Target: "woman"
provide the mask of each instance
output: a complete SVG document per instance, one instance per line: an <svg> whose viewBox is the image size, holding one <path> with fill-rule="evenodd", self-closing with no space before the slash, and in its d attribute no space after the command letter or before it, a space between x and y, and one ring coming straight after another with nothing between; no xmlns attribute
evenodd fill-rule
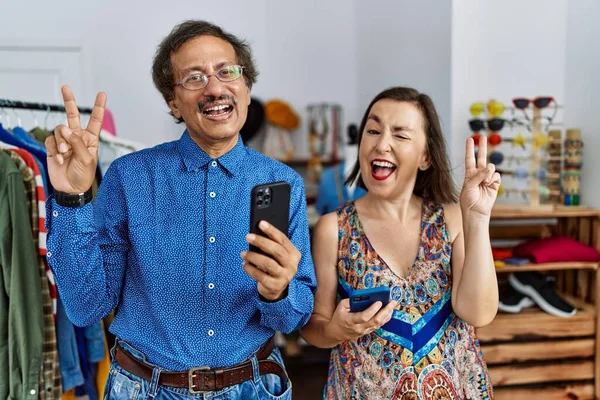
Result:
<svg viewBox="0 0 600 400"><path fill-rule="evenodd" d="M325 348L333 347L324 398L332 399L488 399L493 397L491 382L473 328L489 324L497 312L498 290L489 237L489 219L501 179L491 163L486 166L486 137L481 137L477 161L472 138L466 141L466 174L458 205L438 116L430 97L409 88L397 87L382 91L370 104L360 125L358 159L349 180L368 190L364 197L322 217L314 229L313 255L318 281L313 315L301 334L310 344ZM392 301L384 307L379 301L362 312L350 313L348 295L351 291L385 285L390 288Z"/></svg>

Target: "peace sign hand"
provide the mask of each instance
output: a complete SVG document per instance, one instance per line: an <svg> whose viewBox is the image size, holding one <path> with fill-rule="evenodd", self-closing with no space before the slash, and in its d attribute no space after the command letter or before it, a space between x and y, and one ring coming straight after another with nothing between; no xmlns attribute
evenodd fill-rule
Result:
<svg viewBox="0 0 600 400"><path fill-rule="evenodd" d="M468 138L466 144L465 167L465 180L460 195L460 204L464 215L480 216L489 217L496 199L501 181L500 173L495 172L495 166L491 163L486 166L487 154L487 137L481 136L479 143L479 148L477 160L475 160L474 146L474 142L472 138Z"/></svg>
<svg viewBox="0 0 600 400"><path fill-rule="evenodd" d="M48 170L50 181L55 190L72 194L78 194L87 191L93 185L98 158L98 150L99 136L102 124L106 102L106 94L101 92L97 95L88 125L85 131L81 126L80 115L71 89L65 85L61 91L67 116L68 126L60 125L55 128L54 135L47 138L45 142L47 153Z"/></svg>

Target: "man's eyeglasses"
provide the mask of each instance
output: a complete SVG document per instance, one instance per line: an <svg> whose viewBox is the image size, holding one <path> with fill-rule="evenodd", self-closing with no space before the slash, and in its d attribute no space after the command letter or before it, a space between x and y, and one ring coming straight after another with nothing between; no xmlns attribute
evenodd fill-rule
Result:
<svg viewBox="0 0 600 400"><path fill-rule="evenodd" d="M215 74L209 75L201 73L195 73L187 77L180 82L175 84L175 86L182 86L186 89L191 90L199 90L207 86L211 77L215 76L220 82L230 82L239 79L243 74L244 67L239 65L227 65L216 72Z"/></svg>

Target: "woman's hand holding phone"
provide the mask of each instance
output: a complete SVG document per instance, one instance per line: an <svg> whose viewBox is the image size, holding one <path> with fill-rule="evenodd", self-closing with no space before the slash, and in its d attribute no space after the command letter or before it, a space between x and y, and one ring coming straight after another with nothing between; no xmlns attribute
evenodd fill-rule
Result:
<svg viewBox="0 0 600 400"><path fill-rule="evenodd" d="M389 322L393 315L397 302L392 299L384 308L380 301L375 302L364 311L360 312L350 312L350 299L344 299L339 302L327 328L328 334L340 341L351 341L374 331Z"/></svg>

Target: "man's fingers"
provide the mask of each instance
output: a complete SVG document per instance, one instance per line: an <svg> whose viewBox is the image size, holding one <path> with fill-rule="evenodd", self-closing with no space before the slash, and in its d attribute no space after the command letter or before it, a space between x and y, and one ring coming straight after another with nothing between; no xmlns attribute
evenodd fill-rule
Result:
<svg viewBox="0 0 600 400"><path fill-rule="evenodd" d="M104 92L99 92L96 97L95 104L92 111L86 130L96 136L99 136L101 130L105 109L107 96Z"/></svg>
<svg viewBox="0 0 600 400"><path fill-rule="evenodd" d="M271 290L275 290L278 282L275 278L257 268L256 266L248 262L244 262L243 267L247 274L253 279L257 282L263 285L266 289Z"/></svg>
<svg viewBox="0 0 600 400"><path fill-rule="evenodd" d="M56 148L59 153L65 153L69 151L70 147L69 143L65 139L65 134L69 134L73 131L67 126L63 125L58 125L54 131L54 136L56 139Z"/></svg>
<svg viewBox="0 0 600 400"><path fill-rule="evenodd" d="M93 158L89 151L87 146L79 135L75 134L71 130L67 128L62 131L64 139L70 146L76 158L84 164L87 165L93 162Z"/></svg>
<svg viewBox="0 0 600 400"><path fill-rule="evenodd" d="M249 262L268 274L275 277L281 277L285 271L283 267L280 265L273 259L264 255L253 252L242 252L241 257L247 262Z"/></svg>
<svg viewBox="0 0 600 400"><path fill-rule="evenodd" d="M259 224L259 228L269 237L274 241L278 243L284 247L290 254L297 250L293 243L289 239L286 233L282 232L274 226L270 224L266 221L261 221Z"/></svg>
<svg viewBox="0 0 600 400"><path fill-rule="evenodd" d="M247 235L247 241L258 248L271 256L272 256L282 267L289 257L284 247L279 243L269 238L264 237L260 235L252 234Z"/></svg>
<svg viewBox="0 0 600 400"><path fill-rule="evenodd" d="M72 130L77 131L81 130L80 114L77 106L75 100L74 96L69 86L63 85L61 89L64 104L67 117L68 125Z"/></svg>
<svg viewBox="0 0 600 400"><path fill-rule="evenodd" d="M59 153L57 148L56 139L54 136L51 136L47 137L44 143L46 148L47 158L53 158L55 159L57 163L61 164L65 161L64 160L63 156Z"/></svg>

